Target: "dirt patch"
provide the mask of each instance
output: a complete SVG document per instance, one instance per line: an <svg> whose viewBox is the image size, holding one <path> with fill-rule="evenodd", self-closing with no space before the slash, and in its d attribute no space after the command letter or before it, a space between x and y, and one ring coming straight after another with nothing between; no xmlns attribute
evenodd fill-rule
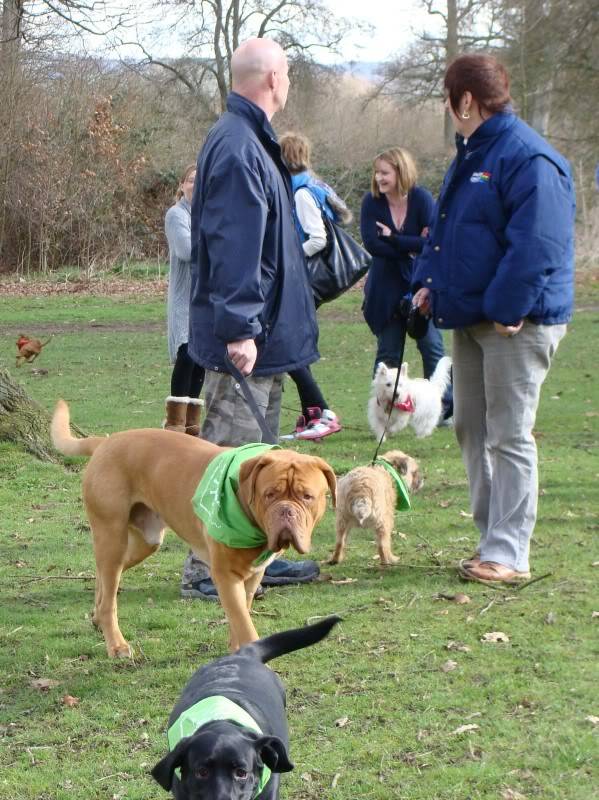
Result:
<svg viewBox="0 0 599 800"><path fill-rule="evenodd" d="M121 278L95 278L83 279L59 282L51 281L0 280L0 294L4 297L43 297L61 295L119 296L152 298L165 296L168 284L166 280L129 280Z"/></svg>
<svg viewBox="0 0 599 800"><path fill-rule="evenodd" d="M94 331L103 332L166 332L166 310L165 319L161 321L124 322L120 321L101 323L87 323L83 322L63 323L54 323L50 322L36 323L33 331L33 326L29 326L37 337L43 337L50 334L55 335ZM0 324L0 335L17 335L28 332L22 323Z"/></svg>

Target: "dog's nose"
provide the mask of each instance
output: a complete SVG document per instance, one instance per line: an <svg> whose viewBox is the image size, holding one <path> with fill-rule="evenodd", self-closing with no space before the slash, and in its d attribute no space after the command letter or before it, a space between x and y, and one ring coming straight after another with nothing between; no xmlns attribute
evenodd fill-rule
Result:
<svg viewBox="0 0 599 800"><path fill-rule="evenodd" d="M280 514L282 518L291 521L297 519L297 511L293 505L282 505L280 509Z"/></svg>

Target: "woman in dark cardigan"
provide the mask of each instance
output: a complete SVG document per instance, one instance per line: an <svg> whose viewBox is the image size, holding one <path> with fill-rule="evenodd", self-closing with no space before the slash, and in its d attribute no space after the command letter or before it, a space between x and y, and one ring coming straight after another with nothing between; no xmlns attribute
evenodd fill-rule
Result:
<svg viewBox="0 0 599 800"><path fill-rule="evenodd" d="M417 173L415 164L408 151L395 146L379 154L374 160L371 190L363 198L360 221L362 240L374 259L366 282L363 309L364 318L377 340L375 367L380 361L392 368L398 367L406 335L406 317L399 312L400 302L410 289L414 257L421 252L433 213L434 201L429 191L416 184ZM444 354L443 338L431 321L425 336L416 342L422 358L424 377L430 378L438 361ZM450 390L444 399L444 418L450 418L452 411Z"/></svg>

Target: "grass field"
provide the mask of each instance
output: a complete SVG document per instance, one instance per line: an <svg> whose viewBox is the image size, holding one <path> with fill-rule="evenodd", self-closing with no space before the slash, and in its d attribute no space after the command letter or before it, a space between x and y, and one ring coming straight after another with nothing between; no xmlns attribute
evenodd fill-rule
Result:
<svg viewBox="0 0 599 800"><path fill-rule="evenodd" d="M302 624L314 617L338 612L345 620L320 646L281 658L274 665L287 686L293 772L282 779L285 800L488 800L588 800L598 796L596 766L599 707L598 567L599 385L595 364L599 326L599 295L589 285L544 388L536 429L540 453L540 514L531 557L535 577L547 576L516 592L460 583L453 568L456 559L470 553L477 539L469 513L467 486L453 431L445 429L422 441L408 433L390 441L420 460L427 482L408 513L398 514L394 550L402 559L397 567L380 569L370 534L354 535L344 565L321 568L332 580L269 592L256 608L255 623L262 635ZM94 567L90 537L80 498L81 460L58 465L39 462L8 443L0 443L1 714L0 799L12 800L158 800L165 795L147 772L164 753L166 718L192 670L226 651L227 629L219 605L179 599L179 575L186 548L176 536L168 534L161 552L125 575L119 601L121 628L136 650L134 662L109 662L102 639L90 624ZM88 432L107 433L130 427L159 426L169 382L162 294L133 290L115 296L36 293L0 299L0 361L48 411L60 395L70 403L73 421ZM344 425L344 431L320 444L301 444L302 450L324 456L339 474L371 459L375 443L365 424L365 407L375 343L360 318L358 292L320 311L322 359L314 370ZM17 334L56 334L32 368L12 369ZM314 558L324 560L333 547L335 518L330 510L314 535ZM296 390L289 385L284 396L283 428L291 428L297 412ZM505 632L509 642L483 643L486 632ZM438 596L466 592L472 601L461 605ZM410 342L406 358L416 368L418 355Z"/></svg>

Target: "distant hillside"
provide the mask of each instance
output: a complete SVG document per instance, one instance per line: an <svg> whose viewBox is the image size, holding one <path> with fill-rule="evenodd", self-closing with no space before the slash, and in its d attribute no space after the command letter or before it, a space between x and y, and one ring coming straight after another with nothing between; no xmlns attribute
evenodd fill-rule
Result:
<svg viewBox="0 0 599 800"><path fill-rule="evenodd" d="M350 62L345 62L335 65L338 70L345 72L355 77L374 83L381 75L384 65L380 62L370 62L352 61Z"/></svg>

